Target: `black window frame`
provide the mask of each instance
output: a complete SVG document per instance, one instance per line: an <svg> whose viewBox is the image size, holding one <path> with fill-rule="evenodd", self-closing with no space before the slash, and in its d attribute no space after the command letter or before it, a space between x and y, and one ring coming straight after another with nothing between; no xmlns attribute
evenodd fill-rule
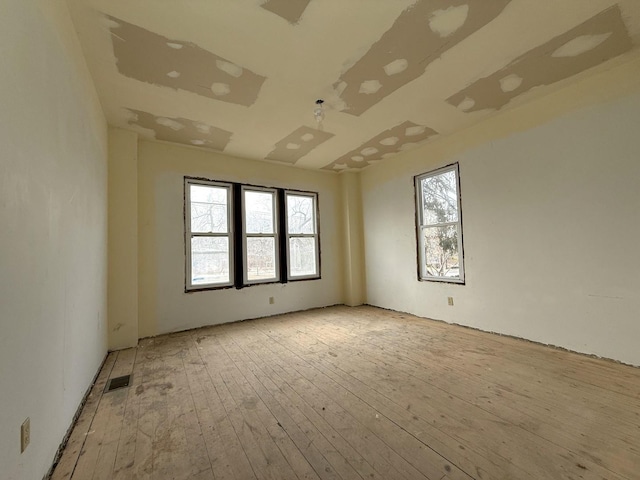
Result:
<svg viewBox="0 0 640 480"><path fill-rule="evenodd" d="M260 285L269 285L318 280L322 279L321 272L320 197L319 192L219 180L201 177L184 176L183 180L184 188L183 204L184 208L184 244L185 274L184 289L185 293L192 293L205 291L231 289L240 289ZM190 284L190 270L187 262L191 258L190 243L186 241L189 234L190 208L188 189L191 184L229 185L231 189L231 203L229 207L231 212L230 229L230 247L232 251L230 269L232 276L232 283L223 285L207 284L200 286ZM243 190L262 190L275 192L276 251L277 279L272 280L248 281L245 277L246 250L245 241ZM287 221L286 198L287 194L307 196L314 196L315 212L317 276L292 277L289 272L289 257L287 243L290 236L287 233Z"/></svg>
<svg viewBox="0 0 640 480"><path fill-rule="evenodd" d="M462 285L466 285L466 275L464 257L464 239L463 228L462 199L459 162L456 162L451 164L417 175L413 178L415 197L415 212L417 251L417 275L418 281L425 282L432 282ZM442 227L442 226L455 225L457 233L458 265L458 277L438 276L430 275L426 270L426 260L424 256L423 230ZM423 218L424 210L424 199L420 185L423 179L439 176L448 172L454 172L456 182L456 206L457 220L440 223L434 223L428 222Z"/></svg>

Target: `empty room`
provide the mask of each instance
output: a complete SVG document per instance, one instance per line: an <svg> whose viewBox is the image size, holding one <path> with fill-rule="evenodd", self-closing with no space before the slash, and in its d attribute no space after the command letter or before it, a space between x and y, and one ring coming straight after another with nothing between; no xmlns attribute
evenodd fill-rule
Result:
<svg viewBox="0 0 640 480"><path fill-rule="evenodd" d="M0 480L184 479L287 480L439 480L640 479L640 1L623 0L1 0L0 9Z"/></svg>

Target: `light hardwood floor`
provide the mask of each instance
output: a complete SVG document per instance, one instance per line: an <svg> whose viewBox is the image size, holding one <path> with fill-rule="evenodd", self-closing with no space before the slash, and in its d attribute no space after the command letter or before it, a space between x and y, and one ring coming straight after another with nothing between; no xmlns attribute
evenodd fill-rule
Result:
<svg viewBox="0 0 640 480"><path fill-rule="evenodd" d="M201 329L142 340L138 348L110 353L52 478L63 479L324 479L436 480L447 479L640 479L640 369L525 342L370 307L334 307ZM107 379L133 372L131 387L102 394Z"/></svg>

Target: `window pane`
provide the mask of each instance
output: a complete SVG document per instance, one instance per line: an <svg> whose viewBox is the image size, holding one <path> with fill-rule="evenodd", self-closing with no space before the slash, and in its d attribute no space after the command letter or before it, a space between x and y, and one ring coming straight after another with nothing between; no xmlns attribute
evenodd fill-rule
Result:
<svg viewBox="0 0 640 480"><path fill-rule="evenodd" d="M424 249L425 273L430 276L453 278L460 278L457 226L434 227L424 228L422 231L424 243Z"/></svg>
<svg viewBox="0 0 640 480"><path fill-rule="evenodd" d="M274 193L268 192L244 191L244 197L245 205L246 233L274 233L273 210L273 203Z"/></svg>
<svg viewBox="0 0 640 480"><path fill-rule="evenodd" d="M273 237L249 237L246 239L247 245L247 277L249 281L257 280L276 279L275 240Z"/></svg>
<svg viewBox="0 0 640 480"><path fill-rule="evenodd" d="M288 234L315 234L315 219L314 198L307 196L287 195L287 216Z"/></svg>
<svg viewBox="0 0 640 480"><path fill-rule="evenodd" d="M191 283L194 285L228 283L230 282L229 260L229 242L228 237L195 237L191 239Z"/></svg>
<svg viewBox="0 0 640 480"><path fill-rule="evenodd" d="M289 238L289 262L290 274L292 277L313 275L317 274L316 257L316 249L315 238L309 237L303 238Z"/></svg>
<svg viewBox="0 0 640 480"><path fill-rule="evenodd" d="M457 188L456 175L455 171L449 171L441 174L422 179L420 183L423 197L423 222L427 225L436 223L453 222L458 221L457 202Z"/></svg>
<svg viewBox="0 0 640 480"><path fill-rule="evenodd" d="M228 233L228 221L227 188L197 185L190 185L191 214L191 232L204 233Z"/></svg>

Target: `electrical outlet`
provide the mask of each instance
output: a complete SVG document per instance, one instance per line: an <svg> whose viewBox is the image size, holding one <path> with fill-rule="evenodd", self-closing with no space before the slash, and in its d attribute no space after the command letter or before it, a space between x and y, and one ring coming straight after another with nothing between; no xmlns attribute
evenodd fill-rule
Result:
<svg viewBox="0 0 640 480"><path fill-rule="evenodd" d="M453 307L454 303L453 297L448 297L448 305Z"/></svg>
<svg viewBox="0 0 640 480"><path fill-rule="evenodd" d="M273 297L269 297L269 304L274 304L275 302L275 298Z"/></svg>
<svg viewBox="0 0 640 480"><path fill-rule="evenodd" d="M28 417L23 423L21 426L21 453L25 451L30 442L30 418Z"/></svg>

